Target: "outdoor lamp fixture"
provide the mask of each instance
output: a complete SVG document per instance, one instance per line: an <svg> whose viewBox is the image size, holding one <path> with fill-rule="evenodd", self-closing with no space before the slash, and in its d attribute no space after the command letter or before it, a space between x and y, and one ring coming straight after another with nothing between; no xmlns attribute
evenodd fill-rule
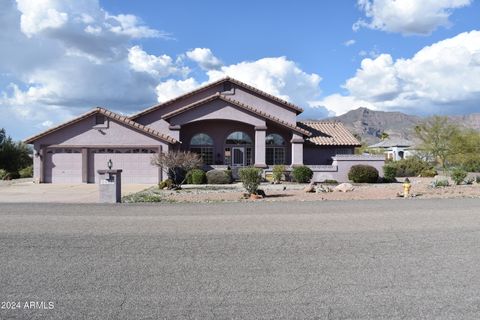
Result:
<svg viewBox="0 0 480 320"><path fill-rule="evenodd" d="M109 159L107 163L108 169L111 170L113 166L113 163L111 159Z"/></svg>

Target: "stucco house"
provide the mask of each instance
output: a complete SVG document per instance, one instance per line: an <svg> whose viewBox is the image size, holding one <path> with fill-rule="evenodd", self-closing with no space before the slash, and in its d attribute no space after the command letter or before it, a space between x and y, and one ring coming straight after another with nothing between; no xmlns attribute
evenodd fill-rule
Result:
<svg viewBox="0 0 480 320"><path fill-rule="evenodd" d="M166 177L161 169L151 164L152 155L174 149L188 150L201 154L205 164L212 168L253 166L269 170L273 164L284 164L288 166L309 165L317 172L327 173L327 178L341 171L335 161L346 160L360 142L339 122L298 121L296 117L304 111L299 107L232 78L224 78L173 99L151 107L131 116L124 116L102 108L96 108L80 116L25 140L34 147L34 179L39 182L50 183L98 183L97 170L106 168L108 160L112 160L115 168L123 170L122 183L157 183Z"/></svg>
<svg viewBox="0 0 480 320"><path fill-rule="evenodd" d="M390 160L397 161L411 157L416 154L415 147L414 143L408 140L400 138L390 138L368 147L370 149L383 151L386 156L386 158Z"/></svg>

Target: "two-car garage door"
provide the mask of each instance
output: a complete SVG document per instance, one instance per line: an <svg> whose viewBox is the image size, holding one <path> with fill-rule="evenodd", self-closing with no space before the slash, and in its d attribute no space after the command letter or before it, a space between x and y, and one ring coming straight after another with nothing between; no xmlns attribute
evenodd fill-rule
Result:
<svg viewBox="0 0 480 320"><path fill-rule="evenodd" d="M156 148L118 148L114 149L100 148L88 150L88 169L88 183L94 183L98 182L98 177L97 170L102 169L107 169L107 163L111 158L113 165L113 169L122 169L122 183L155 184L159 182L159 168L151 164L151 160L153 155L158 152ZM48 183L82 183L82 173L83 169L82 158L82 150L74 148L53 148L47 150L45 159L44 176L44 181Z"/></svg>
<svg viewBox="0 0 480 320"><path fill-rule="evenodd" d="M98 175L97 170L102 169L107 169L107 163L111 158L113 165L113 169L122 169L122 183L155 184L159 182L159 168L151 164L152 156L158 151L153 148L130 148L128 149L91 149L89 156L89 182L98 182Z"/></svg>

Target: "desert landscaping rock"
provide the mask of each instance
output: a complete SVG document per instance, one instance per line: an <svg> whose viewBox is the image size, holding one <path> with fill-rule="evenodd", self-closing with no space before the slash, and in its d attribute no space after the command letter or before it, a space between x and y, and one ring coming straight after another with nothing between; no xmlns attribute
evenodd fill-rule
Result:
<svg viewBox="0 0 480 320"><path fill-rule="evenodd" d="M353 189L355 189L353 185L349 183L342 183L334 188L334 191L343 192L350 192L355 190Z"/></svg>

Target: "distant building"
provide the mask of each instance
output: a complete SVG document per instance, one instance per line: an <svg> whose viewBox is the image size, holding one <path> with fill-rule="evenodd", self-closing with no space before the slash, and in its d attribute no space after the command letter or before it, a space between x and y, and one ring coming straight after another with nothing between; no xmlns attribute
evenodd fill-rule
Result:
<svg viewBox="0 0 480 320"><path fill-rule="evenodd" d="M392 139L387 139L376 144L371 145L367 148L371 149L382 150L386 154L386 158L390 160L396 161L410 157L415 155L415 144L409 140L398 138L390 138Z"/></svg>

